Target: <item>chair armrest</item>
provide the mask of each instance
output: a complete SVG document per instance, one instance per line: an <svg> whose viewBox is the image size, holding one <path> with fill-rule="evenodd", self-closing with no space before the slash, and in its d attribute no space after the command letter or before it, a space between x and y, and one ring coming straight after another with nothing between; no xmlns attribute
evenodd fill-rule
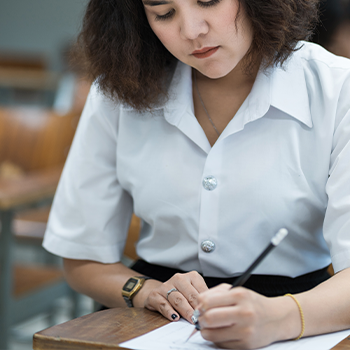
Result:
<svg viewBox="0 0 350 350"><path fill-rule="evenodd" d="M62 166L59 166L52 169L39 171L30 173L23 177L18 179L4 179L0 180L0 210L8 210L13 209L19 206L34 204L42 200L51 198L54 196L62 170Z"/></svg>

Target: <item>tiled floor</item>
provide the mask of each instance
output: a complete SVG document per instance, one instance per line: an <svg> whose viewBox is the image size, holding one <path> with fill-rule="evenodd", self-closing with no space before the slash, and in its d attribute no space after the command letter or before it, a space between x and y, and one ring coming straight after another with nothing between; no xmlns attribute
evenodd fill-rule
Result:
<svg viewBox="0 0 350 350"><path fill-rule="evenodd" d="M15 326L12 331L12 335L9 348L8 350L32 350L32 337L34 333L44 329L49 326L48 319L47 315L42 314L21 324ZM57 301L57 305L54 318L54 323L59 324L67 321L70 319L69 315L69 311L71 306L68 299L62 298ZM93 301L89 298L85 296L81 296L80 304L82 311L82 315L90 313L93 311Z"/></svg>

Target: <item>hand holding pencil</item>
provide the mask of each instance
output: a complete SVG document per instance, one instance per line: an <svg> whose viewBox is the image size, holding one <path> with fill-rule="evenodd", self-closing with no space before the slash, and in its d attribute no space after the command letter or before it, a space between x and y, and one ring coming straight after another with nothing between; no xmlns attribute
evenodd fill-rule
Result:
<svg viewBox="0 0 350 350"><path fill-rule="evenodd" d="M259 294L244 288L240 288L247 280L250 276L252 272L270 252L275 247L284 239L288 232L286 229L280 229L272 239L270 243L241 276L237 279L233 285L223 284L200 294L199 303L195 311L193 320L196 327L188 339L200 328L203 337L224 347L236 348L251 348L251 346L246 344L247 341L254 345L254 339L258 340L260 345L272 343L269 335L271 332L262 333L270 323L265 321L267 321L266 316L271 307L275 307L271 301L277 298L268 298ZM247 336L251 332L252 337Z"/></svg>

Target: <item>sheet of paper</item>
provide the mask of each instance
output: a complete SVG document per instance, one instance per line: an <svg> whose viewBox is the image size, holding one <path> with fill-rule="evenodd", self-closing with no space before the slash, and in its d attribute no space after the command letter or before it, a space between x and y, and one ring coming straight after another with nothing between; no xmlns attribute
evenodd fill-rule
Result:
<svg viewBox="0 0 350 350"><path fill-rule="evenodd" d="M212 343L205 340L201 337L200 332L198 332L187 342L185 342L195 327L182 319L180 321L170 323L144 335L120 344L121 347L137 350L197 350L220 349ZM276 343L260 349L267 350L329 350L349 335L350 335L350 328L349 330L333 333L317 336L304 338L297 341L288 341Z"/></svg>

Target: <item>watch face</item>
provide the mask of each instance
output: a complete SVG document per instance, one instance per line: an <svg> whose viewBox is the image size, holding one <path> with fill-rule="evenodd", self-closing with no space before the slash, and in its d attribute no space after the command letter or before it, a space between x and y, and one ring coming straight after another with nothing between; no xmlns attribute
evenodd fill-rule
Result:
<svg viewBox="0 0 350 350"><path fill-rule="evenodd" d="M131 278L130 278L124 286L123 289L124 291L128 292L132 291L136 284L137 284L138 280Z"/></svg>

